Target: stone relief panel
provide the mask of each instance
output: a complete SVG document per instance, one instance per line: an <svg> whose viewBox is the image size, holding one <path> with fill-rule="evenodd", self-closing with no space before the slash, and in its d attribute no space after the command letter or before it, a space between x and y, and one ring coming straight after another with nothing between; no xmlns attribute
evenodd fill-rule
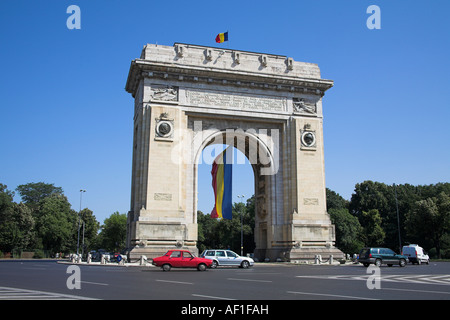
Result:
<svg viewBox="0 0 450 320"><path fill-rule="evenodd" d="M317 102L310 99L302 98L293 98L293 109L294 113L310 114L313 115L317 114Z"/></svg>
<svg viewBox="0 0 450 320"><path fill-rule="evenodd" d="M151 87L150 95L150 99L154 101L162 101L177 102L178 100L178 87L162 85L158 85L152 84Z"/></svg>

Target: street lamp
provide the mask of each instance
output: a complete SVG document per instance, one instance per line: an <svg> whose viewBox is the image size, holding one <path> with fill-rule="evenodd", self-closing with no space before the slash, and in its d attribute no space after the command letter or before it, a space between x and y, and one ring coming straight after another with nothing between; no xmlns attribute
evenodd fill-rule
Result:
<svg viewBox="0 0 450 320"><path fill-rule="evenodd" d="M396 184L394 183L393 185L395 194L396 206L397 218L398 228L399 246L400 254L402 251L401 236L400 231L400 227L399 210L398 206L397 191Z"/></svg>
<svg viewBox="0 0 450 320"><path fill-rule="evenodd" d="M81 189L80 192L80 208L79 212L78 229L77 246L77 257L79 253L79 246L80 232L80 228L81 212L82 195L83 192L86 192L86 190Z"/></svg>
<svg viewBox="0 0 450 320"><path fill-rule="evenodd" d="M241 251L240 255L243 256L243 212L241 212ZM238 195L237 197L240 199L239 201L241 204L244 197L244 195Z"/></svg>

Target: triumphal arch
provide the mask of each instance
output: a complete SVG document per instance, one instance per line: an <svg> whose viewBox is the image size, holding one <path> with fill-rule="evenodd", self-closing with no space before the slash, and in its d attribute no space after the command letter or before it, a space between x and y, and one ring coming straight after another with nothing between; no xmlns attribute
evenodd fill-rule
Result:
<svg viewBox="0 0 450 320"><path fill-rule="evenodd" d="M322 102L325 91L333 86L333 81L321 78L319 67L315 64L295 61L292 57L179 43L170 46L148 44L144 46L140 58L131 62L126 89L134 98L134 122L131 203L127 226L127 241L133 258L144 254L150 258L163 254L170 248L181 247L197 252L197 168L202 159L202 151L206 146L216 144L234 146L248 158L254 170L255 200L255 258L288 261L314 258L315 254L341 256L341 252L334 247L335 231L326 210L324 163ZM211 198L211 209L214 202Z"/></svg>

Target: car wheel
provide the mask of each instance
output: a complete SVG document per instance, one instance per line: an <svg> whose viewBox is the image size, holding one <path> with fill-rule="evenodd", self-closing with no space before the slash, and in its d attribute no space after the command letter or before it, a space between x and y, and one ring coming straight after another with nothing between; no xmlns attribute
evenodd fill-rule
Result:
<svg viewBox="0 0 450 320"><path fill-rule="evenodd" d="M369 267L370 264L368 263L363 263L364 267L367 267L365 268Z"/></svg>
<svg viewBox="0 0 450 320"><path fill-rule="evenodd" d="M406 265L406 260L404 259L400 259L399 263L400 267L405 267Z"/></svg>
<svg viewBox="0 0 450 320"><path fill-rule="evenodd" d="M163 271L170 271L171 269L171 265L167 264L164 264L162 267Z"/></svg>
<svg viewBox="0 0 450 320"><path fill-rule="evenodd" d="M429 265L429 260L428 261L427 259L426 264Z"/></svg>
<svg viewBox="0 0 450 320"><path fill-rule="evenodd" d="M418 265L421 265L421 259L418 259L417 262Z"/></svg>
<svg viewBox="0 0 450 320"><path fill-rule="evenodd" d="M215 260L213 260L211 267L212 268L217 268L218 264L219 263Z"/></svg>
<svg viewBox="0 0 450 320"><path fill-rule="evenodd" d="M245 260L241 263L241 267L245 269L249 267L249 262Z"/></svg>
<svg viewBox="0 0 450 320"><path fill-rule="evenodd" d="M375 264L377 267L381 267L382 263L381 259L376 259Z"/></svg>
<svg viewBox="0 0 450 320"><path fill-rule="evenodd" d="M206 266L206 265L202 263L200 264L199 264L197 268L199 272L200 271L205 271L207 267Z"/></svg>

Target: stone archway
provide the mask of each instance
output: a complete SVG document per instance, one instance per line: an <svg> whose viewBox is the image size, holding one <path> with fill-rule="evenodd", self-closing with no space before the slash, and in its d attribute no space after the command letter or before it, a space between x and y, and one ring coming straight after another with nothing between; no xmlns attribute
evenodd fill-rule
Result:
<svg viewBox="0 0 450 320"><path fill-rule="evenodd" d="M254 239L256 247L255 252L255 257L260 261L271 254L266 251L271 250L267 240L267 227L268 209L268 188L265 188L270 184L270 180L266 180L278 170L277 160L274 156L274 148L278 141L278 129L263 129L257 130L253 128L249 128L245 131L241 128L236 130L232 129L225 129L219 130L214 128L202 136L202 142L199 148L193 150L196 154L194 165L194 182L193 186L194 202L194 212L197 212L197 198L198 174L197 170L201 154L203 149L212 144L227 145L232 146L241 152L249 161L253 171L255 187L255 222ZM243 164L246 160L237 158L235 165ZM226 123L227 128L233 127L230 123ZM207 163L212 164L213 159L208 159ZM239 183L239 181L233 181L234 185ZM200 122L197 118L196 123ZM267 130L270 134L268 137ZM273 139L277 139L276 143Z"/></svg>
<svg viewBox="0 0 450 320"><path fill-rule="evenodd" d="M334 247L334 229L326 210L322 122L322 96L333 84L331 80L321 79L319 68L314 64L299 62L283 56L205 47L186 44L177 44L173 46L145 45L140 58L132 61L126 87L135 99L131 203L128 218L127 242L133 256L144 254L149 257L156 256L175 246L186 248L196 252L197 232L197 160L204 147L220 138L222 143L235 146L251 161L255 174L255 196L257 204L257 223L255 227L256 257L276 260L313 259L315 254L342 256L341 252Z"/></svg>

